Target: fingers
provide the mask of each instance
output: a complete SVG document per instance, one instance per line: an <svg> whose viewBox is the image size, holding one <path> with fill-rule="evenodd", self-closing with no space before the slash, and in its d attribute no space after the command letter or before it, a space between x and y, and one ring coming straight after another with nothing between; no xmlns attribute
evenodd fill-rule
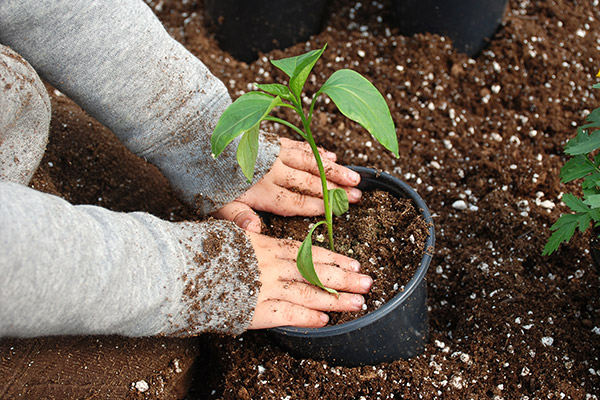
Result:
<svg viewBox="0 0 600 400"><path fill-rule="evenodd" d="M261 286L255 311L250 329L258 329L277 326L290 325L308 327L324 326L328 321L322 311L358 311L364 303L363 294L369 292L373 280L369 276L357 273L359 266L355 260L321 248L313 248L313 257L317 274L324 285L339 291L340 295L336 296L306 282L297 269L295 259L299 246L299 242L288 240L281 240L250 232L247 233L255 250L259 265Z"/></svg>
<svg viewBox="0 0 600 400"><path fill-rule="evenodd" d="M341 269L335 265L318 263L313 260L316 273L319 279L324 286L339 291L364 294L369 292L373 282L372 278L367 275L356 273ZM306 283L306 281L299 272L294 261L293 268L281 268L279 274L278 279L282 281L301 282Z"/></svg>
<svg viewBox="0 0 600 400"><path fill-rule="evenodd" d="M284 148L296 149L305 151L312 152L310 145L306 142L302 141L298 141L285 138L280 138L281 147ZM318 150L321 157L335 162L338 156L334 153L326 150L318 146Z"/></svg>
<svg viewBox="0 0 600 400"><path fill-rule="evenodd" d="M308 144L294 141L283 139L280 154L271 168L262 178L236 200L258 211L265 211L284 216L312 216L321 215L325 212L322 197L322 185L317 165ZM321 149L320 153L324 155L323 162L329 189L342 188L346 191L350 203L358 203L363 193L354 186L360 182L360 175L353 171L335 163L335 155ZM240 226L247 224L245 228L258 232L260 220L247 210L240 210L238 205L236 209L219 210L215 215L240 222ZM249 220L254 221L251 226Z"/></svg>
<svg viewBox="0 0 600 400"><path fill-rule="evenodd" d="M322 195L322 185L319 177L310 173L300 170L296 170L284 165L283 164L274 177L274 183L284 188L292 188L301 194L320 198ZM330 182L327 182L328 189L338 188L340 186Z"/></svg>
<svg viewBox="0 0 600 400"><path fill-rule="evenodd" d="M258 304L253 316L249 329L262 329L283 326L312 327L315 328L325 326L330 319L325 313L307 308L299 305L283 301L275 300L269 300Z"/></svg>
<svg viewBox="0 0 600 400"><path fill-rule="evenodd" d="M326 249L314 246L312 250L314 267L321 282L324 286L343 292L360 293L367 293L370 289L373 282L370 276L358 273L360 266L358 262L350 258L330 251ZM260 235L251 235L251 239L259 260L268 260L261 269L264 281L295 282L307 283L298 270L296 264L296 258L299 242L288 240L279 240Z"/></svg>
<svg viewBox="0 0 600 400"><path fill-rule="evenodd" d="M260 329L281 326L316 327L321 327L327 325L328 317L323 311L351 312L360 310L365 301L362 295L346 293L340 293L339 297L331 294L312 285L299 282L280 282L276 284L269 284L269 289L265 291L263 285L251 324L249 329Z"/></svg>
<svg viewBox="0 0 600 400"><path fill-rule="evenodd" d="M364 297L358 294L340 293L339 296L333 295L312 285L301 282L286 282L273 293L273 299L285 301L303 306L314 310L343 312L346 311L359 311L365 302Z"/></svg>
<svg viewBox="0 0 600 400"><path fill-rule="evenodd" d="M356 260L351 258L319 246L312 246L313 261L315 265L329 265L337 267L345 271L352 272L360 272L360 263ZM298 250L299 242L288 240L279 240L279 244L275 247L276 249L275 257L282 260L289 260L295 262Z"/></svg>
<svg viewBox="0 0 600 400"><path fill-rule="evenodd" d="M324 285L343 292L367 293L372 284L372 279L367 275L359 274L360 264L353 259L317 246L313 246L312 251L315 269L321 281ZM289 281L305 281L297 270L296 263L296 258L300 242L292 240L282 240L251 232L247 232L259 261L265 261L260 266L262 275L272 280Z"/></svg>
<svg viewBox="0 0 600 400"><path fill-rule="evenodd" d="M322 184L319 175L297 169L292 168L286 165L282 161L282 165L278 168L274 170L273 182L279 186L303 195L313 197L322 198ZM350 202L355 203L360 200L362 193L358 188L348 187L343 187L346 191ZM330 189L340 188L341 186L329 180L327 182L327 188Z"/></svg>
<svg viewBox="0 0 600 400"><path fill-rule="evenodd" d="M256 233L260 233L261 229L261 222L260 218L248 205L238 201L233 201L227 204L223 207L212 214L214 218L225 219L233 222L241 228Z"/></svg>
<svg viewBox="0 0 600 400"><path fill-rule="evenodd" d="M319 177L304 171L296 170L284 165L278 158L269 174L259 181L249 190L239 197L238 201L244 203L257 210L270 212L283 216L311 216L324 215L324 206L322 196L322 185ZM357 203L363 194L358 188L345 187L350 203ZM339 185L329 182L327 186L331 189L339 187Z"/></svg>
<svg viewBox="0 0 600 400"><path fill-rule="evenodd" d="M285 147L281 149L279 157L284 164L289 167L311 173L316 176L320 175L312 151L296 148ZM323 165L327 180L342 186L356 186L360 181L360 175L350 169L340 165L329 159L323 159Z"/></svg>
<svg viewBox="0 0 600 400"><path fill-rule="evenodd" d="M257 183L248 191L241 196L238 200L249 205L256 210L271 212L283 216L315 216L324 214L324 207L322 198L302 194L281 186L270 180L263 179Z"/></svg>

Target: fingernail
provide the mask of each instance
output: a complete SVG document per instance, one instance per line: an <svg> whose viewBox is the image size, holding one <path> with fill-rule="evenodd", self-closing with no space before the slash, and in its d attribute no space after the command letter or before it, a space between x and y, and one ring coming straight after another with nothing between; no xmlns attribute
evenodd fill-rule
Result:
<svg viewBox="0 0 600 400"><path fill-rule="evenodd" d="M255 222L248 225L247 230L249 230L256 233L260 233L261 231L261 227L260 223L256 222Z"/></svg>
<svg viewBox="0 0 600 400"><path fill-rule="evenodd" d="M325 154L325 156L327 159L335 161L336 157L336 154L332 152L326 151Z"/></svg>
<svg viewBox="0 0 600 400"><path fill-rule="evenodd" d="M349 198L350 196L351 200L358 201L362 196L362 191L358 190L360 189L353 188L351 190L350 188Z"/></svg>
<svg viewBox="0 0 600 400"><path fill-rule="evenodd" d="M359 295L353 295L351 299L351 304L357 308L358 309L362 308L362 306L364 303L364 297Z"/></svg>
<svg viewBox="0 0 600 400"><path fill-rule="evenodd" d="M360 284L361 288L367 291L370 290L371 287L373 282L372 278L368 276L365 276L360 279Z"/></svg>
<svg viewBox="0 0 600 400"><path fill-rule="evenodd" d="M354 260L352 261L351 261L349 266L352 271L358 272L360 269L360 263L358 261Z"/></svg>
<svg viewBox="0 0 600 400"><path fill-rule="evenodd" d="M245 219L247 220L242 221L240 227L243 229L247 229L251 221L250 219Z"/></svg>
<svg viewBox="0 0 600 400"><path fill-rule="evenodd" d="M357 173L353 171L348 171L347 174L347 178L352 182L356 184L359 183L360 179L360 175Z"/></svg>
<svg viewBox="0 0 600 400"><path fill-rule="evenodd" d="M329 320L329 316L327 314L321 313L320 318L322 322L326 324Z"/></svg>

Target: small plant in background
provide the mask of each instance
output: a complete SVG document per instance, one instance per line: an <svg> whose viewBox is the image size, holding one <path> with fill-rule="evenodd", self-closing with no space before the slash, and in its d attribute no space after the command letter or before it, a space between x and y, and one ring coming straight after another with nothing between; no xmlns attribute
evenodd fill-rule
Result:
<svg viewBox="0 0 600 400"><path fill-rule="evenodd" d="M551 228L553 232L543 250L543 255L549 255L558 249L561 243L570 241L577 227L582 232L586 231L590 226L600 226L600 157L597 150L600 149L600 107L593 110L589 115L585 124L577 128L577 137L568 141L565 147L565 153L572 157L565 163L560 172L561 181L565 183L581 178L582 198L570 193L565 193L562 197L562 201L574 212L569 214L563 214ZM600 82L592 87L600 90ZM600 71L597 76L600 77Z"/></svg>
<svg viewBox="0 0 600 400"><path fill-rule="evenodd" d="M343 189L328 189L323 164L310 128L316 101L322 93L328 95L343 115L358 123L374 136L380 143L398 157L398 143L394 124L388 106L380 92L365 78L354 70L342 69L334 72L314 95L306 113L302 105L302 94L305 83L314 66L325 50L326 44L323 48L293 57L271 61L273 65L283 71L289 78L288 86L281 84L257 84L258 90L244 94L229 106L222 115L213 133L211 140L212 153L216 158L232 140L242 135L237 150L237 159L245 176L251 181L253 176L258 149L258 137L260 123L265 120L279 123L292 129L308 142L314 155L320 175L325 213L325 220L314 225L301 245L297 257L297 268L307 281L336 295L336 290L324 287L316 273L312 258L312 234L319 225L326 224L330 249L334 250L332 223L333 215L339 216L348 210L349 204L346 193ZM299 116L302 123L301 128L285 120L269 115L278 106L292 108Z"/></svg>

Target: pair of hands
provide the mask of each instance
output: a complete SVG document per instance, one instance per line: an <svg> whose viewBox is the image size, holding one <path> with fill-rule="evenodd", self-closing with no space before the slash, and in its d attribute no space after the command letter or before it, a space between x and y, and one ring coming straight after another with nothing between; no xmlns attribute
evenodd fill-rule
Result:
<svg viewBox="0 0 600 400"><path fill-rule="evenodd" d="M369 276L358 273L361 265L355 260L319 247L313 248L313 258L316 270L323 284L340 292L339 298L306 282L296 268L296 256L300 242L275 239L260 234L261 220L254 210L263 211L285 216L316 216L324 213L320 179L316 163L308 144L282 138L280 154L267 174L240 197L214 213L215 217L230 220L247 231L257 256L261 285L256 308L249 329L260 329L287 325L307 327L321 327L328 323L327 311L359 311L364 303L363 295L371 289L372 280ZM336 163L336 154L320 149L329 188L342 188L346 190L350 203L357 203L362 193L354 187L360 182L359 174Z"/></svg>

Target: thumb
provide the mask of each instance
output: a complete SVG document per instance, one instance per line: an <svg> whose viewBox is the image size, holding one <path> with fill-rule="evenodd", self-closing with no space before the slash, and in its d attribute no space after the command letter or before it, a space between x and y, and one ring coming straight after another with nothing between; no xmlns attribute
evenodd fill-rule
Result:
<svg viewBox="0 0 600 400"><path fill-rule="evenodd" d="M241 228L256 233L260 233L261 229L261 221L259 216L246 204L238 201L232 201L221 208L212 214L216 218L228 220L233 222Z"/></svg>

